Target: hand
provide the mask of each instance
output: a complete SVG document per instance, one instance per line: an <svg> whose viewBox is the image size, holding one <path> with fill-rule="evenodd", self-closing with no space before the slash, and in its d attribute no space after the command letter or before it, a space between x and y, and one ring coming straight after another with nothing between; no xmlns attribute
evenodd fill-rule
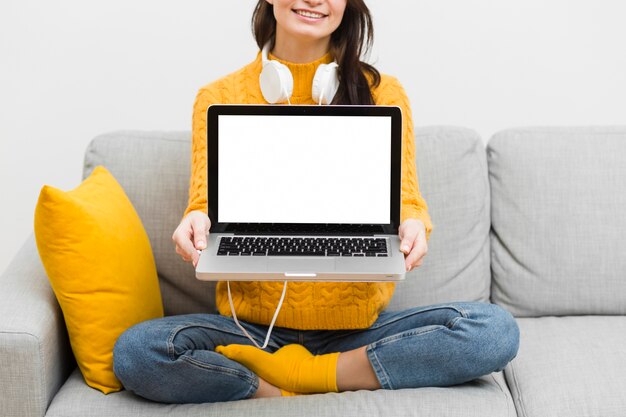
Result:
<svg viewBox="0 0 626 417"><path fill-rule="evenodd" d="M414 267L421 266L424 258L428 250L424 223L420 220L416 219L407 219L399 226L399 236L401 240L400 250L405 254L405 263L407 272L411 271Z"/></svg>
<svg viewBox="0 0 626 417"><path fill-rule="evenodd" d="M176 245L176 253L180 255L185 262L192 262L195 269L199 259L199 253L196 251L206 249L207 241L211 224L210 220L206 214L200 211L190 211L183 219L172 235L172 239Z"/></svg>

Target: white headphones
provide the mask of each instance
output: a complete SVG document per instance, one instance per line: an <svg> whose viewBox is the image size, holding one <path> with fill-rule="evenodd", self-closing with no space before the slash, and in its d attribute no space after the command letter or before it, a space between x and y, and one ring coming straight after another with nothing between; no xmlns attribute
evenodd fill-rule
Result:
<svg viewBox="0 0 626 417"><path fill-rule="evenodd" d="M288 67L280 62L273 60L269 60L268 55L270 43L264 46L261 53L263 68L259 78L260 86L264 99L269 103L273 104L287 100L288 102L293 92L293 77ZM331 103L338 89L339 85L337 73L338 64L335 62L328 64L320 64L316 71L312 84L312 99L319 104L327 104Z"/></svg>

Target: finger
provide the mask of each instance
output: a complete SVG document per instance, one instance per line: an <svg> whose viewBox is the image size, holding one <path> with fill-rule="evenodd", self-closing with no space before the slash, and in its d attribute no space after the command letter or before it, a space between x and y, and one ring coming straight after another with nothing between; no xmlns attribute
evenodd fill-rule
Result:
<svg viewBox="0 0 626 417"><path fill-rule="evenodd" d="M179 253L184 262L191 262L194 268L198 266L197 265L199 261L199 255L198 251L193 252L196 254L189 256L181 251Z"/></svg>
<svg viewBox="0 0 626 417"><path fill-rule="evenodd" d="M409 225L403 229L404 232L401 238L400 250L407 256L413 249L414 245L419 229L417 226Z"/></svg>
<svg viewBox="0 0 626 417"><path fill-rule="evenodd" d="M407 257L405 261L406 267L408 271L412 270L420 262L427 252L427 246L425 237L423 236L419 236L413 248L410 253Z"/></svg>
<svg viewBox="0 0 626 417"><path fill-rule="evenodd" d="M192 255L192 263L194 267L196 267L199 261L201 251L195 250L194 251Z"/></svg>
<svg viewBox="0 0 626 417"><path fill-rule="evenodd" d="M411 266L411 270L416 268L422 265L426 254L425 253L417 259Z"/></svg>
<svg viewBox="0 0 626 417"><path fill-rule="evenodd" d="M202 250L206 248L206 241L208 234L207 219L199 216L191 218L191 225L194 242L195 249Z"/></svg>
<svg viewBox="0 0 626 417"><path fill-rule="evenodd" d="M176 249L176 253L181 256L182 259L186 262L188 262L192 260L190 256L188 256L177 244Z"/></svg>
<svg viewBox="0 0 626 417"><path fill-rule="evenodd" d="M177 253L182 256L184 260L188 262L188 261L193 259L194 255L198 256L197 252L195 248L191 239L183 233L177 232L176 242L177 246Z"/></svg>

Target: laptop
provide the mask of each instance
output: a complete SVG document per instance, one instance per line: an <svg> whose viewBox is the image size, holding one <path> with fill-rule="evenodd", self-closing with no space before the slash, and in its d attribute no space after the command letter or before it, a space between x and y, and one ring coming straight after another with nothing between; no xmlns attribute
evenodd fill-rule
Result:
<svg viewBox="0 0 626 417"><path fill-rule="evenodd" d="M405 264L398 234L400 215L402 116L400 107L385 106L236 105L211 105L207 111L208 183L208 210L211 226L206 249L202 251L196 269L197 279L211 281L399 281L405 278Z"/></svg>

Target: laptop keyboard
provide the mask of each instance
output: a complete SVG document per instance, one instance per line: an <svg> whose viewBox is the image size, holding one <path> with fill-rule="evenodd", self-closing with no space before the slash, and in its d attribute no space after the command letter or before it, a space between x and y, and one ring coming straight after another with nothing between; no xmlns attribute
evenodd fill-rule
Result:
<svg viewBox="0 0 626 417"><path fill-rule="evenodd" d="M388 256L386 239L382 238L352 237L341 238L327 237L241 237L221 237L217 255L224 256L331 256L354 257L384 257Z"/></svg>

